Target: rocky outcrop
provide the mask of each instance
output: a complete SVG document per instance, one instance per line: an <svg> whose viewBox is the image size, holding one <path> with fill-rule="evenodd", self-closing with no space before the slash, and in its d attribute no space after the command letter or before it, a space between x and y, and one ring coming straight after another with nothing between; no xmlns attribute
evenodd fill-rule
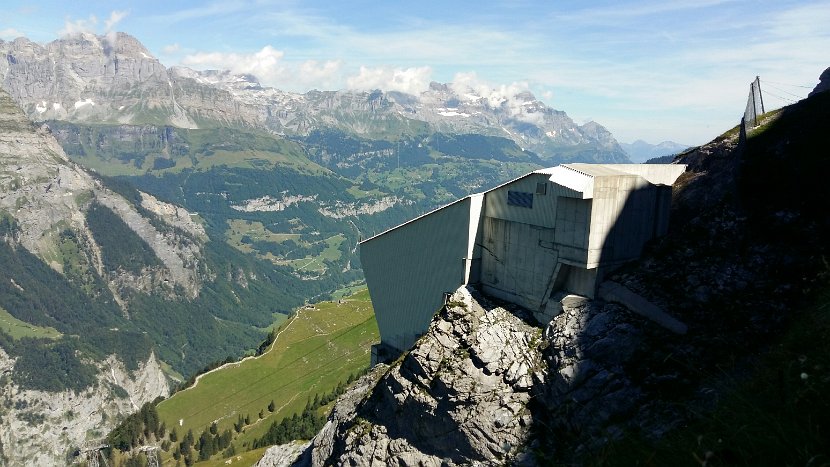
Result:
<svg viewBox="0 0 830 467"><path fill-rule="evenodd" d="M158 397L170 395L167 380L154 354L134 372L127 371L123 364L113 356L94 365L99 369L96 384L78 393L69 390L56 393L22 389L10 380L15 362L0 347L0 378L6 382L0 388L0 442L4 448L4 457L0 462L9 465L62 465L71 460L72 453L86 441L100 440L115 426L119 419L137 410L141 405Z"/></svg>
<svg viewBox="0 0 830 467"><path fill-rule="evenodd" d="M534 453L569 453L598 447L629 429L646 429L657 435L682 420L682 416L667 410L650 398L657 383L644 381L640 372L630 372L642 356L644 342L657 336L664 337L666 331L619 306L572 296L562 300L562 312L543 329L522 308L499 306L480 296L475 290L461 288L434 319L428 331L401 360L388 368L380 367L357 384L339 400L326 426L296 465L466 465L543 464ZM581 436L578 446L571 443L576 426Z"/></svg>
<svg viewBox="0 0 830 467"><path fill-rule="evenodd" d="M267 449L263 456L255 465L255 467L287 467L293 464L296 460L308 447L310 443L296 442L292 442L286 444L273 446ZM240 455L238 460L242 460Z"/></svg>

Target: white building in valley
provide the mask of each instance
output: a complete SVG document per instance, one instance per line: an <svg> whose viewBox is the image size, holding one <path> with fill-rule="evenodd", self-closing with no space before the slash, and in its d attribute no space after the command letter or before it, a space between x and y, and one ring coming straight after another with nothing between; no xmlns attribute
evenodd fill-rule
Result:
<svg viewBox="0 0 830 467"><path fill-rule="evenodd" d="M365 240L360 245L361 260L381 335L381 344L373 348L373 362L393 357L410 347L427 328L433 315L444 303L445 296L465 284L475 285L486 294L515 303L535 313L540 319L550 315L546 310L550 297L559 290L594 298L599 283L609 271L628 261L638 258L646 242L667 232L672 186L685 169L685 165L633 164L585 164L573 163L536 171L485 192L471 195Z"/></svg>

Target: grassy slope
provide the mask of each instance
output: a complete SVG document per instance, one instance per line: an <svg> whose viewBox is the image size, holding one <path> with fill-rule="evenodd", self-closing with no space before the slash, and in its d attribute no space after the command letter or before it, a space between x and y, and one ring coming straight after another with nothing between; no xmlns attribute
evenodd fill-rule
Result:
<svg viewBox="0 0 830 467"><path fill-rule="evenodd" d="M586 465L662 466L737 465L745 466L760 465L830 465L830 446L827 442L830 425L830 402L826 396L830 391L830 288L829 285L802 309L794 311L796 318L780 338L771 343L768 353L754 361L746 371L751 377L716 375L707 375L727 388L727 394L714 412L701 415L695 423L672 433L656 445L637 438L629 438L613 444L587 460Z"/></svg>
<svg viewBox="0 0 830 467"><path fill-rule="evenodd" d="M11 314L0 306L0 330L8 334L15 339L19 339L23 337L44 338L56 339L60 337L61 333L51 327L46 327L36 326L20 320L11 315Z"/></svg>
<svg viewBox="0 0 830 467"><path fill-rule="evenodd" d="M281 327L281 332L269 351L258 358L251 358L205 375L201 378L196 386L178 393L158 406L159 416L171 428L175 427L181 437L191 428L196 437L214 421L218 421L219 431L231 430L239 415L249 415L252 423L234 442L238 452L243 451L242 444L262 435L273 422L302 411L309 399L331 392L339 383L368 366L370 345L378 340L378 332L367 290L363 290L340 303L326 302L318 304L312 309L302 309ZM267 406L273 400L277 408L273 414L268 412ZM258 414L261 409L266 417L256 422Z"/></svg>
<svg viewBox="0 0 830 467"><path fill-rule="evenodd" d="M745 211L754 223L752 235L785 252L771 250L770 254L785 257L774 285L785 284L796 292L787 296L786 318L757 352L736 369L727 365L700 375L713 389L725 393L712 412L703 411L693 423L672 432L656 445L637 437L622 439L587 460L586 465L737 465L830 466L830 400L826 399L830 391L830 260L826 247L830 224L826 199L826 178L830 165L827 149L827 125L830 120L830 93L825 92L765 116L765 123L749 132L739 186ZM780 299L781 291L772 289L765 296L769 301ZM734 136L738 130L734 127L720 138ZM790 215L793 220L775 223L775 219ZM732 350L727 347L716 350L726 355Z"/></svg>

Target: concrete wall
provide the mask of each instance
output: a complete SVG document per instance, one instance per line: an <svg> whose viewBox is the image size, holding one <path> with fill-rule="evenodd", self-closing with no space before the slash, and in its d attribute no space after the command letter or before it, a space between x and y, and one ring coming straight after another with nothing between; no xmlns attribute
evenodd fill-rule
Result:
<svg viewBox="0 0 830 467"><path fill-rule="evenodd" d="M497 297L520 305L531 310L537 310L543 301L551 283L558 259L558 252L554 245L554 229L489 217L484 218L484 239L482 257L481 285L484 292Z"/></svg>
<svg viewBox="0 0 830 467"><path fill-rule="evenodd" d="M592 200L566 197L559 197L557 202L555 236L556 248L558 249L561 262L575 266L586 267L588 254L589 225L592 209Z"/></svg>
<svg viewBox="0 0 830 467"><path fill-rule="evenodd" d="M455 291L471 274L468 268L474 261L475 249L470 247L470 239L478 235L478 221L482 205L480 196L465 198L365 241L360 244L360 256L381 336L382 343L401 351L410 348L417 338L426 330L433 315L443 304L444 293Z"/></svg>
<svg viewBox="0 0 830 467"><path fill-rule="evenodd" d="M555 227L556 197L557 185L549 182L549 176L541 174L531 174L496 188L486 193L484 213L486 217L499 219L551 228ZM508 191L516 191L532 194L533 204L532 209L508 204ZM536 195L537 183L545 183L546 195Z"/></svg>
<svg viewBox="0 0 830 467"><path fill-rule="evenodd" d="M632 175L612 177L597 177L594 182L594 196L591 215L587 268L593 268L602 264L608 266L637 258L641 253L644 243L654 236L654 215L657 202L657 189L640 176Z"/></svg>

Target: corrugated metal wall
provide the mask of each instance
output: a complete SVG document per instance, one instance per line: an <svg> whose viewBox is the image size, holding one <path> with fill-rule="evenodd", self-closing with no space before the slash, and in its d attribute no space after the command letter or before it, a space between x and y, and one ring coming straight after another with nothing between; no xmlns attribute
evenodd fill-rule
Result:
<svg viewBox="0 0 830 467"><path fill-rule="evenodd" d="M401 350L409 349L417 338L426 330L433 315L443 304L443 293L454 291L464 284L470 236L471 206L481 203L470 203L472 198L468 197L360 244L361 261L371 297L383 343Z"/></svg>

